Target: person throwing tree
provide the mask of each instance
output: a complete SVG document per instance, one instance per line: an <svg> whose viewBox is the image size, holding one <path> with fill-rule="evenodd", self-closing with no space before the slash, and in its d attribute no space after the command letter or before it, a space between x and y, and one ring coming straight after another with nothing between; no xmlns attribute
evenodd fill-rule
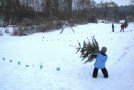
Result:
<svg viewBox="0 0 134 90"><path fill-rule="evenodd" d="M94 64L94 68L92 77L95 78L97 78L99 68L100 69L101 69L102 72L104 76L104 78L108 78L108 72L105 66L105 64L107 60L108 56L106 54L107 48L106 47L102 47L101 51L97 53L93 54L96 58L96 60Z"/></svg>

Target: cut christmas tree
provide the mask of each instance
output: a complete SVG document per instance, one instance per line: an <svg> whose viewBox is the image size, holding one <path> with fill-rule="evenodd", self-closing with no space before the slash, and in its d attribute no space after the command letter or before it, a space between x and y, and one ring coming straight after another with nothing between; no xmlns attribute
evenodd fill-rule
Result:
<svg viewBox="0 0 134 90"><path fill-rule="evenodd" d="M78 41L78 43L79 47L75 49L77 49L77 52L76 53L80 52L81 53L80 57L83 58L81 59L86 61L83 63L92 62L95 58L94 52L95 53L99 51L99 45L95 38L96 37L92 37L92 39L90 42L89 38L87 42L84 40L82 48L81 45Z"/></svg>

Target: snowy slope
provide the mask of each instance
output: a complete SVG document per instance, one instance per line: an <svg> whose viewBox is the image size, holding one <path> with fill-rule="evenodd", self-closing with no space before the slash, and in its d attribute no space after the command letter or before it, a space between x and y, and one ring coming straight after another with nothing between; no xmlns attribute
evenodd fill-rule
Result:
<svg viewBox="0 0 134 90"><path fill-rule="evenodd" d="M63 33L64 34L59 34L60 30L54 32L46 33L39 33L28 36L24 36L20 37L16 36L9 36L4 33L4 36L0 36L0 90L134 90L133 82L134 84L134 59L133 55L134 51L134 26L131 22L125 32L120 32L120 24L115 24L115 33L111 32L111 24L104 24L100 23L96 24L89 23L91 24L81 25L72 28L75 30L75 35L70 28L66 28ZM79 57L79 53L76 54L76 48L71 46L78 46L78 42L82 43L84 39L85 40L89 39L94 35L99 44L100 47L105 46L108 48L107 55L108 53L108 60L106 64L109 74L109 78L107 79L104 78L100 70L96 79L92 78L92 73L94 66L93 67L94 62L90 63L84 64ZM4 31L4 28L0 28L0 30Z"/></svg>

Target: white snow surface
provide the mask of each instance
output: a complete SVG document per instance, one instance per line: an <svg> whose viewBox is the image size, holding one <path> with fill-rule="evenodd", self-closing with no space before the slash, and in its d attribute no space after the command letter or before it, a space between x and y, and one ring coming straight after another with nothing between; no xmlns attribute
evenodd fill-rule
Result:
<svg viewBox="0 0 134 90"><path fill-rule="evenodd" d="M111 24L107 24L101 23L97 24L89 23L89 24L72 27L75 31L75 35L70 28L66 28L62 34L59 34L60 30L54 32L44 33L39 33L27 36L10 36L6 34L0 37L0 90L134 90L134 51L134 24L130 23L129 24L128 28L125 29L125 32L120 32L120 24L115 24L115 32L112 32ZM106 64L107 69L109 74L109 78L104 78L100 69L97 78L92 78L92 74L94 67L94 61L90 63L85 64L80 57L80 53L76 53L76 47L71 46L78 46L78 41L82 44L84 40L90 39L91 41L91 36L95 36L95 37L99 44L99 47L106 46L108 49L107 53L108 57ZM5 28L0 27L0 31L4 32Z"/></svg>

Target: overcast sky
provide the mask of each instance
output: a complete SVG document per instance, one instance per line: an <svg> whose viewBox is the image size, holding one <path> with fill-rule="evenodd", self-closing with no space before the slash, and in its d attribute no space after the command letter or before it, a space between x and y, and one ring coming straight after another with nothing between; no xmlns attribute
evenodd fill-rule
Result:
<svg viewBox="0 0 134 90"><path fill-rule="evenodd" d="M118 4L119 6L124 5L129 5L130 4L130 0L102 0L105 1L110 1L108 2L112 1ZM98 3L102 1L100 0L94 0Z"/></svg>

